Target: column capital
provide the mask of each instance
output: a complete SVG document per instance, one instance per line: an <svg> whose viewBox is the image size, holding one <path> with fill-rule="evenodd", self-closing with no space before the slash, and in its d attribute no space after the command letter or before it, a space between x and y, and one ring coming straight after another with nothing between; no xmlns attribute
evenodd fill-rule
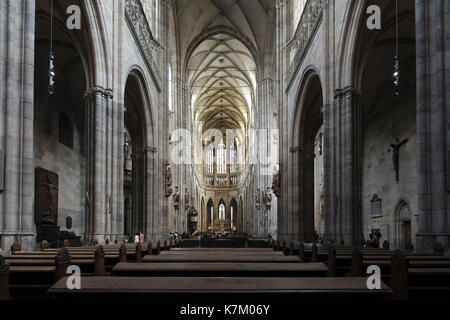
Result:
<svg viewBox="0 0 450 320"><path fill-rule="evenodd" d="M143 153L150 153L155 154L157 153L157 149L156 147L152 147L146 146L148 147L145 147L143 151L145 152Z"/></svg>
<svg viewBox="0 0 450 320"><path fill-rule="evenodd" d="M275 4L275 8L278 9L282 8L286 3L286 0L276 0Z"/></svg>
<svg viewBox="0 0 450 320"><path fill-rule="evenodd" d="M334 97L336 100L344 97L356 95L358 92L355 88L351 86L348 86L342 89L336 89L335 92Z"/></svg>
<svg viewBox="0 0 450 320"><path fill-rule="evenodd" d="M110 89L106 89L100 86L93 86L85 91L84 96L85 99L94 97L96 95L100 95L105 98L110 99L114 98L113 97L113 91Z"/></svg>
<svg viewBox="0 0 450 320"><path fill-rule="evenodd" d="M296 153L303 152L303 149L299 146L294 146L296 147L291 147L290 150L291 153Z"/></svg>
<svg viewBox="0 0 450 320"><path fill-rule="evenodd" d="M344 88L342 92L344 96L355 95L357 94L357 90L353 87L352 86L348 86Z"/></svg>

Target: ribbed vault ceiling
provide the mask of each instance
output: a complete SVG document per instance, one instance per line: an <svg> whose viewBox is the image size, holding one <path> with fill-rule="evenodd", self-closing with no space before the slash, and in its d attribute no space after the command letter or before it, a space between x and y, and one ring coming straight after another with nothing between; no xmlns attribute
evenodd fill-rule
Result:
<svg viewBox="0 0 450 320"><path fill-rule="evenodd" d="M200 44L193 54L188 65L188 81L190 89L191 101L197 121L202 121L204 130L212 128L221 129L245 129L248 120L248 116L254 97L256 65L248 49L238 40L225 34L219 34L209 38Z"/></svg>
<svg viewBox="0 0 450 320"><path fill-rule="evenodd" d="M203 130L214 129L247 129L251 110L254 106L256 87L256 69L255 56L260 57L266 43L269 0L175 0L178 24L178 31L181 52L186 55L191 45L201 35L213 28L220 30L221 27L233 29L246 40L246 46L237 37L230 35L230 32L218 33L206 39L198 45L193 53L189 52L189 60L187 64L187 80L191 105L194 111L195 120L203 122ZM254 53L249 51L248 47L253 47Z"/></svg>

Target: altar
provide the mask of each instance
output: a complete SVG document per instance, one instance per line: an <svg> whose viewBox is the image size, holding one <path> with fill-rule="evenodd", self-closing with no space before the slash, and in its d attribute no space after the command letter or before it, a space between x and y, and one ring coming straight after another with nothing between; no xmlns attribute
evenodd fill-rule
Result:
<svg viewBox="0 0 450 320"><path fill-rule="evenodd" d="M213 226L213 232L229 232L233 231L232 224L230 219L218 219L220 220L215 220Z"/></svg>

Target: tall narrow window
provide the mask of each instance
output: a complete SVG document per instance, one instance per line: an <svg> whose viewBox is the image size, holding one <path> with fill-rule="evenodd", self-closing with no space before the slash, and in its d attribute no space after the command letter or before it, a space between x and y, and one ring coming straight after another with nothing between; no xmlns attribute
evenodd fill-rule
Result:
<svg viewBox="0 0 450 320"><path fill-rule="evenodd" d="M225 206L222 202L219 206L219 220L225 220Z"/></svg>
<svg viewBox="0 0 450 320"><path fill-rule="evenodd" d="M210 215L211 225L213 228L214 224L214 208L212 205L210 209Z"/></svg>
<svg viewBox="0 0 450 320"><path fill-rule="evenodd" d="M234 216L234 208L232 205L230 209L231 209L231 228L233 228Z"/></svg>
<svg viewBox="0 0 450 320"><path fill-rule="evenodd" d="M208 146L206 152L205 159L205 163L206 167L205 169L206 173L213 174L214 172L214 145L212 141Z"/></svg>
<svg viewBox="0 0 450 320"><path fill-rule="evenodd" d="M223 141L224 140L221 140L218 146L217 155L217 173L220 174L226 174L226 147Z"/></svg>
<svg viewBox="0 0 450 320"><path fill-rule="evenodd" d="M235 141L233 141L230 146L230 170L233 174L234 173L238 171L238 155L236 146L234 142Z"/></svg>

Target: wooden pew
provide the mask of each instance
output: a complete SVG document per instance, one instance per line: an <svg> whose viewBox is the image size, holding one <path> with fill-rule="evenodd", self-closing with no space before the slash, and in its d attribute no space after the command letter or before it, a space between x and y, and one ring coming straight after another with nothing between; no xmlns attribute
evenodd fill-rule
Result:
<svg viewBox="0 0 450 320"><path fill-rule="evenodd" d="M8 300L12 299L9 293L9 266L6 262L3 256L0 255L0 301Z"/></svg>
<svg viewBox="0 0 450 320"><path fill-rule="evenodd" d="M229 257L238 256L236 257L245 256L263 256L280 257L284 256L282 252L255 250L247 249L249 250L236 250L238 251L231 250L227 250L221 251L223 250L207 251L165 251L161 252L160 256L201 256L216 255L231 256Z"/></svg>
<svg viewBox="0 0 450 320"><path fill-rule="evenodd" d="M9 267L9 287L11 296L15 299L41 299L46 297L46 291L57 281L63 277L67 276L66 271L71 262L71 257L67 249L63 247L54 258L52 264L36 265L13 265Z"/></svg>
<svg viewBox="0 0 450 320"><path fill-rule="evenodd" d="M109 256L114 255L120 259L120 251L126 252L127 257L127 261L136 261L136 244L132 243L128 244L112 244L104 246L106 261L106 266L108 271L119 261L115 261L112 265L108 263ZM146 254L159 254L160 251L165 249L170 250L173 244L169 244L165 247L161 248L160 243L158 248L158 246L153 246L151 240L147 243L141 244L141 253L143 252ZM72 255L79 254L94 254L96 247L94 246L89 246L85 247L68 247L68 249ZM43 252L56 252L56 249L48 249Z"/></svg>
<svg viewBox="0 0 450 320"><path fill-rule="evenodd" d="M252 256L246 255L237 256L226 254L219 253L209 254L206 252L200 253L185 255L173 255L145 256L143 261L147 263L160 262L237 262L260 263L267 263L298 262L300 261L298 257L294 256L278 256L256 255Z"/></svg>
<svg viewBox="0 0 450 320"><path fill-rule="evenodd" d="M412 263L402 251L396 251L391 260L391 278L390 285L393 290L392 298L395 299L405 300L409 298L413 300L418 299L422 300L424 299L433 300L447 298L450 296L450 268L435 266L433 264L429 264L425 267L413 267Z"/></svg>
<svg viewBox="0 0 450 320"><path fill-rule="evenodd" d="M228 251L235 252L241 252L239 251L247 252L251 251L252 252L258 251L260 252L264 252L268 253L273 252L273 250L269 248L217 248L174 248L170 251L173 252L200 252L204 251L219 252L224 252Z"/></svg>
<svg viewBox="0 0 450 320"><path fill-rule="evenodd" d="M103 278L92 277L83 279L81 290L68 290L64 279L62 279L50 289L49 293L58 300L72 299L79 300L105 299L114 300L157 299L173 299L210 297L215 294L228 295L237 301L241 298L251 298L260 301L267 301L269 294L292 299L318 299L357 300L372 301L378 299L386 299L391 290L382 282L382 290L371 290L367 289L365 278L333 278L327 277L297 278L270 277L265 279L250 277L219 277L215 278L207 277L115 277Z"/></svg>
<svg viewBox="0 0 450 320"><path fill-rule="evenodd" d="M269 243L266 239L248 239L247 244L248 242L248 248L270 248Z"/></svg>
<svg viewBox="0 0 450 320"><path fill-rule="evenodd" d="M210 248L234 248L245 247L245 238L238 238L214 239L204 238L199 241L194 239L186 239L182 241L181 246L183 248L191 248L195 247Z"/></svg>
<svg viewBox="0 0 450 320"><path fill-rule="evenodd" d="M141 245L139 242L136 246L135 253L136 251L135 259L136 263L142 263L142 250Z"/></svg>
<svg viewBox="0 0 450 320"><path fill-rule="evenodd" d="M114 265L121 261L120 252L120 247L119 250L119 254L110 252L108 253L104 251L104 253L101 259L96 258L98 247L96 250L83 252L79 251L71 251L67 248L66 248L71 256L73 264L79 265L84 275L95 275L95 266L99 264L104 264L104 267L99 268L104 269L109 273ZM6 259L11 263L9 264L17 266L38 265L53 265L55 256L56 256L57 252L53 251L35 252L22 252L7 256ZM121 259L124 259L123 255ZM127 261L125 260L121 262Z"/></svg>
<svg viewBox="0 0 450 320"><path fill-rule="evenodd" d="M158 277L316 277L325 276L328 272L328 268L322 263L257 263L238 263L234 262L216 263L190 263L183 262L179 263L121 263L115 266L112 273L113 276Z"/></svg>

